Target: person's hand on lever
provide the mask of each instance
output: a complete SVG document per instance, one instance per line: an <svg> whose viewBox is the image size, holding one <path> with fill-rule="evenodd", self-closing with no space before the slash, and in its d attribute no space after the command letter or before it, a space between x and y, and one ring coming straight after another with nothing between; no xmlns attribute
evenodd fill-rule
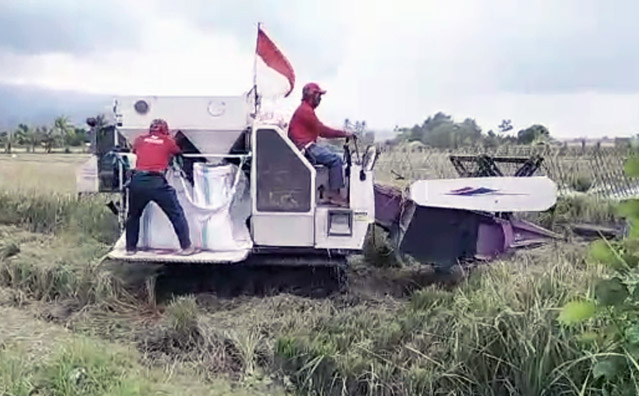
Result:
<svg viewBox="0 0 639 396"><path fill-rule="evenodd" d="M347 143L351 140L355 141L356 139L356 135L354 133L347 131L345 131L346 135L346 141Z"/></svg>

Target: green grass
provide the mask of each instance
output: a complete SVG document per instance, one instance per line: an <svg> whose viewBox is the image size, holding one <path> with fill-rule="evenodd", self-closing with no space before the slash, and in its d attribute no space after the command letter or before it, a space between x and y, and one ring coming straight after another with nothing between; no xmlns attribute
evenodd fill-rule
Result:
<svg viewBox="0 0 639 396"><path fill-rule="evenodd" d="M89 237L105 243L113 243L119 235L116 216L111 213L106 206L108 199L104 197L86 197L80 198L74 195L57 193L45 194L0 191L0 224L18 225L33 232L48 233L66 232Z"/></svg>
<svg viewBox="0 0 639 396"><path fill-rule="evenodd" d="M282 393L260 392L234 386L229 381L220 379L204 384L199 379L177 364L163 369L146 367L141 364L142 359L138 352L123 345L110 343L86 337L78 336L51 327L47 327L38 321L16 313L15 310L5 310L1 312L14 320L19 320L25 327L26 335L20 337L0 336L8 343L0 352L0 394L10 396L48 395L55 396L100 396L104 395L121 396L181 395L186 394L196 396L278 394ZM35 342L45 342L48 347L30 358L28 351ZM36 328L45 337L44 341L27 335Z"/></svg>
<svg viewBox="0 0 639 396"><path fill-rule="evenodd" d="M120 312L104 302L120 300L118 284L111 275L97 267L97 260L109 247L95 238L90 226L82 235L68 232L82 226L65 218L71 213L85 213L81 206L61 203L59 219L46 224L58 234L52 237L30 231L33 220L16 222L21 226L4 227L4 257L0 262L0 282L33 298L45 301L72 300L84 311L102 316L87 316L81 327L84 332L106 335L117 334L123 342L134 343L152 367L168 367L177 362L191 368L200 380L207 383L228 377L246 389L269 389L271 382L291 383L300 393L367 395L456 394L460 395L577 394L585 383L588 395L601 395L589 381L589 363L583 357L574 333L558 325L556 309L572 298L585 294L601 269L585 263L583 249L565 244L521 253L510 259L494 263L476 272L460 286L451 290L430 286L397 298L374 293L376 285L353 285L345 303L328 299L321 301L297 298L290 301L277 297L236 301L237 308L219 310L200 305L195 297L179 297L157 311L162 314L155 324L143 324L145 301L134 302L127 314L141 316L123 324L125 331L111 329L119 324ZM119 371L110 371L109 366L130 368L129 363L105 357L97 363L85 359L82 348L61 354L55 364L44 371L48 386L60 394L80 391L59 374L81 364L94 380L87 385L86 394L146 394L127 391L145 392L146 382L128 378ZM376 273L392 282L399 269L379 264ZM29 377L23 381L19 369L17 379L6 380L18 388L36 380ZM43 208L42 217L49 220L52 216Z"/></svg>
<svg viewBox="0 0 639 396"><path fill-rule="evenodd" d="M339 394L345 389L347 394L408 395L419 394L508 395L577 394L587 380L589 367L587 362L571 364L582 356L573 333L558 326L556 308L569 299L586 292L599 270L581 263L582 252L548 251L542 255L523 254L514 262L496 262L490 269L475 274L459 289L449 292L433 287L416 292L407 303L396 310L370 309L357 309L325 317L311 328L294 329L278 338L276 353L282 369L291 376L301 389L328 395ZM600 394L593 390L584 394Z"/></svg>
<svg viewBox="0 0 639 396"><path fill-rule="evenodd" d="M167 307L166 313L169 324L172 331L181 336L190 337L197 333L198 323L197 323L199 312L195 298L192 296L175 298Z"/></svg>
<svg viewBox="0 0 639 396"><path fill-rule="evenodd" d="M571 224L587 223L590 224L598 224L606 226L614 225L618 225L624 220L618 215L617 205L612 202L585 195L578 195L576 196L559 198L555 206L546 212L536 213L527 213L521 217L534 222L546 228L558 230L569 228Z"/></svg>
<svg viewBox="0 0 639 396"><path fill-rule="evenodd" d="M299 394L332 395L604 395L599 384L592 380L591 365L576 335L591 328L587 325L572 330L557 323L558 307L586 293L603 269L586 262L583 247L566 243L519 253L476 270L457 288L421 287L415 279L422 275L396 262L382 234L375 234L367 246L366 261L355 265L348 293L321 300L285 295L266 297L244 297L228 300L190 296L178 297L165 304L131 294L122 285L138 268L127 267L130 274L121 279L98 264L117 235L115 218L106 208L103 198L77 199L60 180L58 191L16 189L0 191L0 284L21 296L0 301L0 308L19 299L23 311L54 319L77 333L69 337L51 338L54 345L36 359L7 343L37 331L31 322L16 327L13 334L0 326L0 394L28 395L35 390L43 395L260 394L281 393L281 387L289 387ZM555 210L538 217L547 226L576 220L603 223L617 219L612 206L583 196L560 201ZM0 174L13 171L0 160ZM63 315L51 314L61 306L69 308ZM592 345L587 352L600 353L602 346ZM40 339L32 339L27 345L39 346ZM92 336L77 341L78 334ZM105 340L125 345L118 348ZM74 177L66 172L61 178ZM4 323L16 323L10 317Z"/></svg>
<svg viewBox="0 0 639 396"><path fill-rule="evenodd" d="M40 300L73 299L82 305L117 298L119 293L118 282L109 274L99 268L99 258L108 252L108 246L98 242L91 238L68 234L53 238L37 234L22 232L16 227L0 227L0 250L14 254L0 256L0 286L10 287L21 291L33 298Z"/></svg>
<svg viewBox="0 0 639 396"><path fill-rule="evenodd" d="M34 388L29 369L27 365L18 353L13 353L3 350L0 353L0 395L23 396L30 396Z"/></svg>
<svg viewBox="0 0 639 396"><path fill-rule="evenodd" d="M59 396L88 395L151 395L153 390L150 382L142 380L141 376L135 372L136 362L132 357L122 353L111 353L105 348L89 342L77 342L65 346L38 372L39 386L47 390L53 395Z"/></svg>

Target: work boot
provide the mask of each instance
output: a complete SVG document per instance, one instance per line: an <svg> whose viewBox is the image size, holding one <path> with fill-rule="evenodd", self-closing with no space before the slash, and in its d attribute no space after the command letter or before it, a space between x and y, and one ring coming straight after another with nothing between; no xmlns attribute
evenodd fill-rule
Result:
<svg viewBox="0 0 639 396"><path fill-rule="evenodd" d="M185 249L180 250L178 253L178 255L185 256L190 256L196 253L196 249L192 246Z"/></svg>
<svg viewBox="0 0 639 396"><path fill-rule="evenodd" d="M348 207L348 201L340 195L338 194L330 194L328 197L328 203L332 205L343 207Z"/></svg>
<svg viewBox="0 0 639 396"><path fill-rule="evenodd" d="M329 201L330 204L335 206L348 208L347 207L349 206L348 201L342 198L334 198Z"/></svg>

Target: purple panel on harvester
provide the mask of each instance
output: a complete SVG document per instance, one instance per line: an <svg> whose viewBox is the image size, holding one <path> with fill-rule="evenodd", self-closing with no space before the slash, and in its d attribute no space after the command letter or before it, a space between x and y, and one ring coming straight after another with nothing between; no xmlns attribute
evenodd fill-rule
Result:
<svg viewBox="0 0 639 396"><path fill-rule="evenodd" d="M514 239L511 245L514 247L540 243L548 240L549 239L560 239L561 236L551 231L539 226L523 220L511 220L514 235Z"/></svg>
<svg viewBox="0 0 639 396"><path fill-rule="evenodd" d="M400 190L396 188L374 184L375 208L375 218L377 223L383 226L389 227L390 225L398 222L401 210L402 200L402 194Z"/></svg>
<svg viewBox="0 0 639 396"><path fill-rule="evenodd" d="M504 230L505 240L506 250L512 247L513 244L515 240L515 236L514 229L511 222L506 220L501 220L500 218L500 221Z"/></svg>
<svg viewBox="0 0 639 396"><path fill-rule="evenodd" d="M477 257L482 258L491 258L506 251L510 245L512 238L512 232L508 223L499 219L488 217L484 217L480 223L478 228L477 245Z"/></svg>
<svg viewBox="0 0 639 396"><path fill-rule="evenodd" d="M449 266L455 264L459 260L470 259L476 257L477 237L478 225L484 215L474 212L452 209L436 208L415 205L409 207L415 211L408 210L403 212L401 222L404 231L399 245L399 251L404 254L408 254L418 261L425 263L432 263L441 266Z"/></svg>

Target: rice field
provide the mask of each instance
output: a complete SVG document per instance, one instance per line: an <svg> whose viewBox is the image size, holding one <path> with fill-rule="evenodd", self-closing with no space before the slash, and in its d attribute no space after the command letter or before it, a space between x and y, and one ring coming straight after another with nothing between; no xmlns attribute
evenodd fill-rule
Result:
<svg viewBox="0 0 639 396"><path fill-rule="evenodd" d="M0 154L0 191L32 191L36 193L73 193L75 189L75 169L89 158L89 154L50 154L38 153L34 154L22 153L12 155Z"/></svg>
<svg viewBox="0 0 639 396"><path fill-rule="evenodd" d="M450 160L450 155L481 155L485 154L496 157L513 157L530 158L535 155L541 156L543 160L535 175L545 175L557 183L559 196L568 196L583 193L605 199L623 199L639 195L639 180L629 179L623 173L625 160L636 153L628 149L587 147L583 149L543 146L503 146L495 149L469 148L454 150L442 150L428 148L415 143L382 149L378 162L376 179L404 186L409 180L424 179L457 178L459 174ZM505 175L513 175L521 165L515 164L497 164ZM471 165L467 169L472 172L478 168Z"/></svg>
<svg viewBox="0 0 639 396"><path fill-rule="evenodd" d="M568 301L588 295L595 280L609 270L588 260L585 241L571 237L543 247L521 251L452 279L436 279L429 265L375 263L355 256L348 271L349 283L346 291L320 294L296 283L322 278L322 273L292 275L271 270L258 273L259 278L285 276L290 288L256 291L247 286L239 292L235 286L255 279L236 268L166 267L140 263L133 266L101 260L116 236L115 220L99 197L77 198L74 192L75 168L87 158L83 155L19 154L16 158L0 155L0 316L0 395L308 395L475 395L486 396L527 395L622 395L611 382L595 380L588 354L606 353L606 345L591 345L586 355L577 335L596 329L596 323L587 323L579 328L568 328L557 323L558 308ZM407 178L457 177L446 153L397 151L381 153L375 180L402 183L391 170ZM549 227L559 216L567 220L586 217L603 222L613 217L612 208L581 199L563 200L554 213L547 213ZM590 174L589 160L565 158L564 172ZM383 241L368 254L379 252ZM628 373L639 375L631 366Z"/></svg>
<svg viewBox="0 0 639 396"><path fill-rule="evenodd" d="M606 148L564 149L557 147L505 146L493 150L466 148L455 150L432 149L416 144L406 144L394 148L383 147L377 162L375 178L380 182L402 186L412 180L425 179L455 178L460 176L450 160L450 155L475 155L486 154L494 156L517 157L529 158L534 155L543 156L543 163L534 175L546 175L558 184L560 196L569 196L579 192L606 199L616 199L632 197L639 194L639 181L627 178L623 173L624 161L634 153L627 149ZM89 158L89 154L69 154L19 153L14 155L0 154L0 190L71 193L75 191L75 172L77 167ZM513 164L497 164L504 175L513 175L520 165ZM476 166L467 165L470 172L476 170Z"/></svg>

